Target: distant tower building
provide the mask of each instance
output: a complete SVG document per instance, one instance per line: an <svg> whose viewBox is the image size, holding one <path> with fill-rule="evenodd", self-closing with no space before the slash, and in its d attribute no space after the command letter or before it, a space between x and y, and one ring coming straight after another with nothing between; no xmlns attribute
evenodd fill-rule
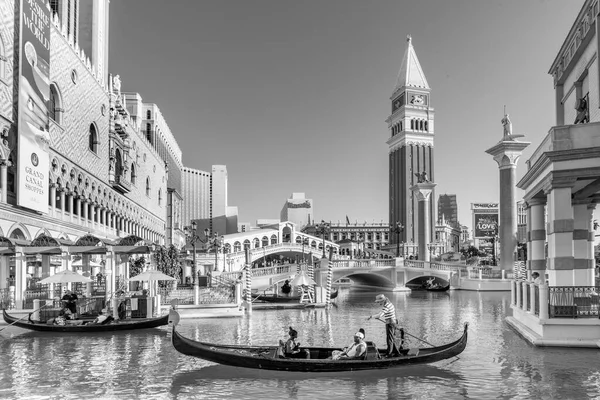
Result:
<svg viewBox="0 0 600 400"><path fill-rule="evenodd" d="M304 193L292 193L291 198L287 199L281 211L280 216L280 221L289 221L297 224L296 229L300 230L301 229L310 223L311 219L314 219L313 214L312 199L306 199Z"/></svg>
<svg viewBox="0 0 600 400"><path fill-rule="evenodd" d="M434 181L434 110L430 106L430 88L416 55L409 35L406 51L402 61L396 85L391 96L391 115L387 120L390 137L387 142L389 149L389 220L391 225L398 221L402 223L405 228L398 239L402 242L416 242L418 229L418 202L410 188L419 181L414 174L426 172L428 180ZM429 201L429 220L431 225L429 231L433 237L435 221L435 201ZM391 235L391 240L396 243L396 235ZM434 191L430 197L435 198Z"/></svg>
<svg viewBox="0 0 600 400"><path fill-rule="evenodd" d="M198 232L201 235L206 228L211 233L225 234L238 233L238 207L228 205L227 193L228 179L226 165L213 165L211 173L184 167L182 177L182 188L184 203L182 221L182 225L189 225L193 219L197 222Z"/></svg>
<svg viewBox="0 0 600 400"><path fill-rule="evenodd" d="M452 195L444 194L439 196L438 203L438 221L444 220L445 222L454 227L458 227L458 210L456 196L457 195L451 194Z"/></svg>

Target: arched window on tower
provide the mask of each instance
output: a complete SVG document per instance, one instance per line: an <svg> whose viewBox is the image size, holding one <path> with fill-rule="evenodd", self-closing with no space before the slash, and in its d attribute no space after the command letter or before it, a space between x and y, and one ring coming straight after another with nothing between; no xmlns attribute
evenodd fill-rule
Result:
<svg viewBox="0 0 600 400"><path fill-rule="evenodd" d="M150 181L149 177L147 177L146 182L146 195L149 196L150 196L150 192L151 188L150 187Z"/></svg>
<svg viewBox="0 0 600 400"><path fill-rule="evenodd" d="M158 194L158 205L161 206L162 200L162 191L163 190L159 189Z"/></svg>
<svg viewBox="0 0 600 400"><path fill-rule="evenodd" d="M414 122L415 123L414 119L411 119L411 130L414 130L415 129L414 124L415 126Z"/></svg>
<svg viewBox="0 0 600 400"><path fill-rule="evenodd" d="M425 121L425 131L428 131L426 132L430 131L428 129L428 121Z"/></svg>
<svg viewBox="0 0 600 400"><path fill-rule="evenodd" d="M148 119L148 120L152 119L152 114L151 110L147 110L147 114L146 119Z"/></svg>
<svg viewBox="0 0 600 400"><path fill-rule="evenodd" d="M89 148L92 152L97 153L98 137L97 130L94 123L91 123L89 129Z"/></svg>

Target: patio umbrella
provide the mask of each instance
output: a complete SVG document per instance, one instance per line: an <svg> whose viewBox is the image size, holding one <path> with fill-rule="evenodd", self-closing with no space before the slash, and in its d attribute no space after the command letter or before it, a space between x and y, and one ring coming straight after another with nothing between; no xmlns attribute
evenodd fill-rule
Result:
<svg viewBox="0 0 600 400"><path fill-rule="evenodd" d="M68 283L78 282L87 283L93 281L89 278L81 275L73 271L69 270L64 270L56 273L50 276L39 281L39 283L43 284L56 283Z"/></svg>
<svg viewBox="0 0 600 400"><path fill-rule="evenodd" d="M305 271L301 271L300 273L296 275L292 281L291 280L290 284L296 286L304 285L309 286L316 285L317 283L311 278L307 275Z"/></svg>
<svg viewBox="0 0 600 400"><path fill-rule="evenodd" d="M160 280L173 281L177 280L177 279L167 275L157 270L148 270L144 272L129 279L129 281L156 281Z"/></svg>

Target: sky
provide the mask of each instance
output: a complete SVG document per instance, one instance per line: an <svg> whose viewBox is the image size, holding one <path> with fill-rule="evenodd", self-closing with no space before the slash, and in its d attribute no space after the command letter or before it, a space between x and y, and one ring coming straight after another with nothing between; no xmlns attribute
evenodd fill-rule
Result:
<svg viewBox="0 0 600 400"><path fill-rule="evenodd" d="M255 223L258 218L278 218L283 205L293 192L300 192L313 201L314 220L388 222L388 129L385 119L390 115L392 94L409 34L430 87L432 106L435 110L435 172L436 194L457 194L460 223L471 226L470 203L498 202L499 174L497 163L485 152L502 138L503 106L509 112L514 134L523 134L532 144L524 151L517 170L517 182L525 173L525 163L555 123L553 82L548 72L584 0L422 0L418 1L376 0L114 0L110 2L109 73L121 76L123 92L139 92L145 102L157 104L182 150L184 166L210 172L212 165L227 165L229 206L238 206L240 222Z"/></svg>

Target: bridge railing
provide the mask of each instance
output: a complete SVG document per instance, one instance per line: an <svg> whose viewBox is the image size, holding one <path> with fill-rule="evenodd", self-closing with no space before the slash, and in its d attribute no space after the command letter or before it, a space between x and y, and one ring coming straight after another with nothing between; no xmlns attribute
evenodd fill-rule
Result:
<svg viewBox="0 0 600 400"><path fill-rule="evenodd" d="M333 268L368 268L387 267L391 267L395 266L395 260L385 260L333 260Z"/></svg>

